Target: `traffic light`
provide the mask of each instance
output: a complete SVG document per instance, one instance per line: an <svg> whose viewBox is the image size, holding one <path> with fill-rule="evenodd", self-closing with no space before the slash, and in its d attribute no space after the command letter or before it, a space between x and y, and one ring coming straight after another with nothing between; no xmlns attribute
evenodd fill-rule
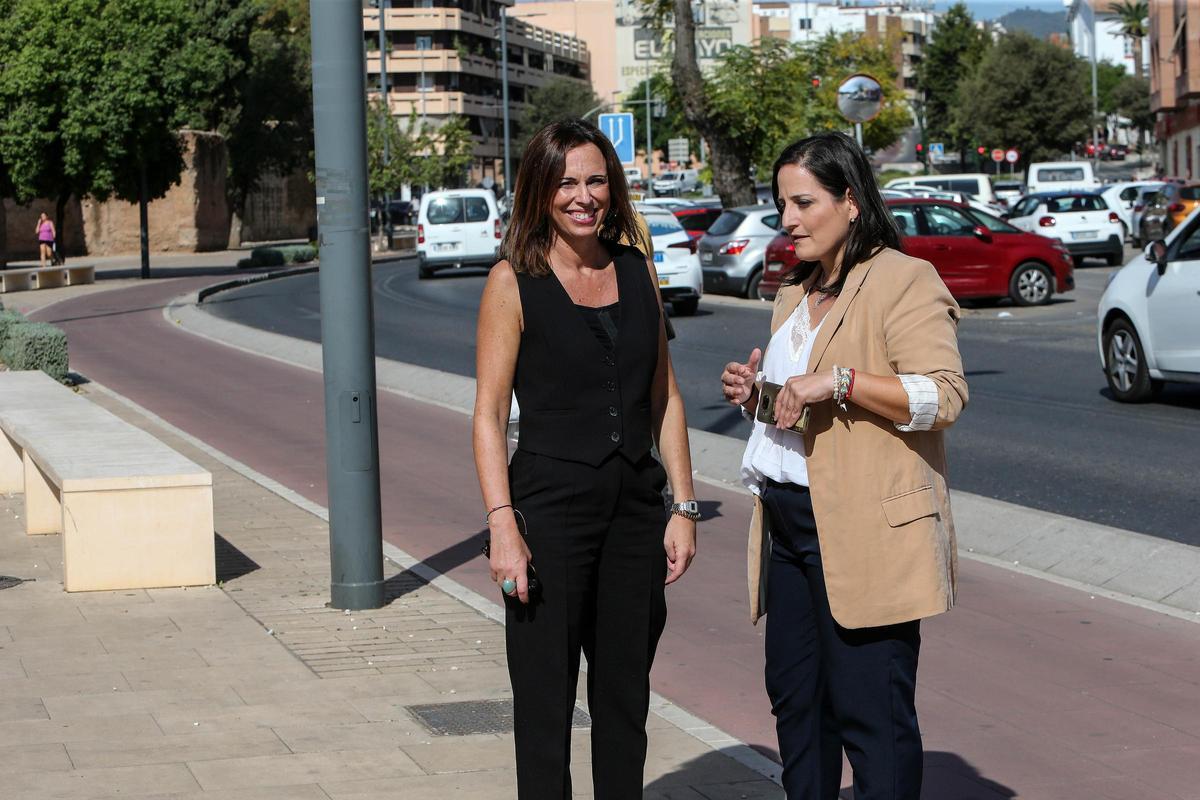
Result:
<svg viewBox="0 0 1200 800"><path fill-rule="evenodd" d="M821 78L818 76L813 76L811 79L811 84L814 89L819 89L821 84Z"/></svg>
<svg viewBox="0 0 1200 800"><path fill-rule="evenodd" d="M978 146L977 149L977 153L981 156L985 154L987 150L988 149L984 146Z"/></svg>
<svg viewBox="0 0 1200 800"><path fill-rule="evenodd" d="M916 155L918 161L924 163L926 155L924 151L924 146L922 143L918 143L915 145Z"/></svg>

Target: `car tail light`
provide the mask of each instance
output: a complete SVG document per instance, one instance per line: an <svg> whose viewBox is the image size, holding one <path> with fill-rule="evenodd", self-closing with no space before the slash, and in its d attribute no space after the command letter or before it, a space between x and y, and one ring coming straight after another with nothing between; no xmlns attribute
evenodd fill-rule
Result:
<svg viewBox="0 0 1200 800"><path fill-rule="evenodd" d="M749 244L749 239L739 239L737 240L732 240L721 246L717 253L720 255L738 255L742 253Z"/></svg>
<svg viewBox="0 0 1200 800"><path fill-rule="evenodd" d="M494 235L496 239L502 239L501 225L501 221L497 218L494 223Z"/></svg>
<svg viewBox="0 0 1200 800"><path fill-rule="evenodd" d="M1134 212L1141 212L1144 210L1145 206L1144 204L1137 204L1133 207Z"/></svg>
<svg viewBox="0 0 1200 800"><path fill-rule="evenodd" d="M1056 225L1056 219L1052 216L1044 216L1039 219L1038 224L1042 227L1051 227Z"/></svg>
<svg viewBox="0 0 1200 800"><path fill-rule="evenodd" d="M1108 216L1109 223L1119 223L1120 219L1116 212L1110 212Z"/></svg>
<svg viewBox="0 0 1200 800"><path fill-rule="evenodd" d="M1186 209L1183 203L1176 202L1170 205L1167 210L1170 213L1175 214L1183 212Z"/></svg>
<svg viewBox="0 0 1200 800"><path fill-rule="evenodd" d="M425 239L424 224L418 224L417 238L418 244L425 243Z"/></svg>
<svg viewBox="0 0 1200 800"><path fill-rule="evenodd" d="M697 251L697 240L689 238L687 241L679 242L674 244L668 245L668 248L686 248L691 254L695 254Z"/></svg>

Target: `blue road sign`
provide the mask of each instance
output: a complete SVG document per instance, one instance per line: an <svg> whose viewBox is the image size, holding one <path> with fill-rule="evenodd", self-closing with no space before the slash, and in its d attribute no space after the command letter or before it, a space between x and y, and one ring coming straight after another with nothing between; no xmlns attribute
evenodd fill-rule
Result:
<svg viewBox="0 0 1200 800"><path fill-rule="evenodd" d="M608 113L600 114L598 120L600 130L608 137L614 146L619 159L624 164L632 164L635 160L634 133L634 124L633 113Z"/></svg>
<svg viewBox="0 0 1200 800"><path fill-rule="evenodd" d="M944 158L944 143L940 142L934 142L929 144L928 151L930 156L934 159L939 159Z"/></svg>

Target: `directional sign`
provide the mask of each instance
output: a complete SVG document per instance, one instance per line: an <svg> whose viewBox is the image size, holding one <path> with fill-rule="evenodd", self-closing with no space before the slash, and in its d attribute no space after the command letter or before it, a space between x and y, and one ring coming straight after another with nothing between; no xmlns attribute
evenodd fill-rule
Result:
<svg viewBox="0 0 1200 800"><path fill-rule="evenodd" d="M669 160L677 162L685 161L689 158L690 142L689 138L676 138L668 140L668 156Z"/></svg>
<svg viewBox="0 0 1200 800"><path fill-rule="evenodd" d="M991 151L991 157L993 161L998 163L1005 160L1005 150L998 148L996 148Z"/></svg>
<svg viewBox="0 0 1200 800"><path fill-rule="evenodd" d="M1005 154L1005 159L1009 164L1014 164L1018 161L1020 156L1018 150L1014 148L1007 150Z"/></svg>
<svg viewBox="0 0 1200 800"><path fill-rule="evenodd" d="M632 164L635 160L634 135L634 117L632 113L606 113L598 115L599 129L609 138L613 145L620 161L624 164Z"/></svg>
<svg viewBox="0 0 1200 800"><path fill-rule="evenodd" d="M944 143L940 142L931 142L928 147L928 152L931 158L938 160L943 159L945 154L944 147Z"/></svg>

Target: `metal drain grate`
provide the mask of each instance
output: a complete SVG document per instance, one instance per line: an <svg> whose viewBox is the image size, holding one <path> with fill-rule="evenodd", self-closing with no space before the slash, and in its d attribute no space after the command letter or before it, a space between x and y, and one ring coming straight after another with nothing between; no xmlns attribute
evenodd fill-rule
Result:
<svg viewBox="0 0 1200 800"><path fill-rule="evenodd" d="M0 575L0 590L11 588L33 579L25 579L9 576Z"/></svg>
<svg viewBox="0 0 1200 800"><path fill-rule="evenodd" d="M504 734L513 732L512 700L487 700L408 706L407 710L434 735L457 736L479 734ZM572 722L574 728L590 728L590 716L576 706Z"/></svg>

